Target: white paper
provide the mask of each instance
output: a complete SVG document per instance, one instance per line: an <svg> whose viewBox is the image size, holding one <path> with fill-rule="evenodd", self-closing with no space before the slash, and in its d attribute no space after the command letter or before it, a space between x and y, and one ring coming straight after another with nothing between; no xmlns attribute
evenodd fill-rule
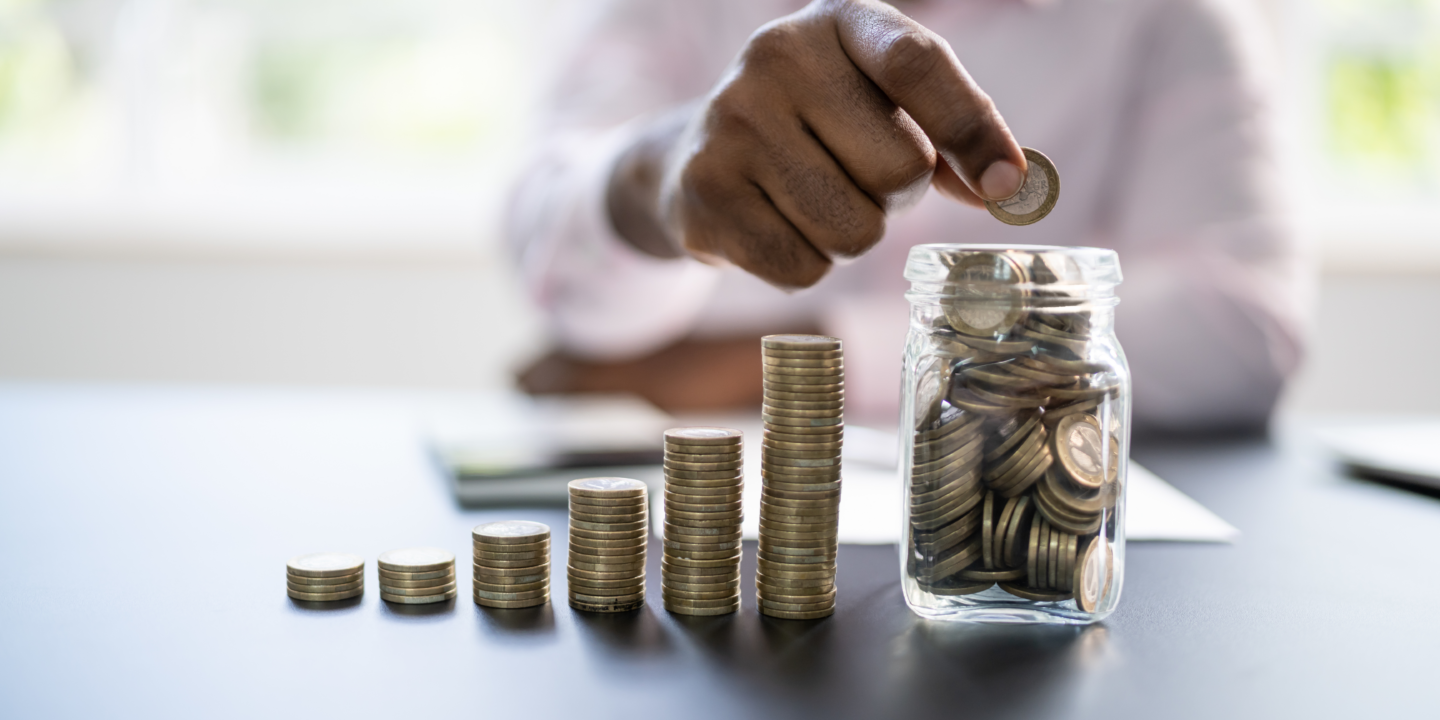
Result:
<svg viewBox="0 0 1440 720"><path fill-rule="evenodd" d="M895 467L898 445L893 434L849 425L846 429L844 485L838 536L840 542L855 544L887 544L900 542L902 528L902 496L899 470ZM1231 543L1239 537L1239 530L1132 460L1130 464L1127 501L1126 538L1130 541L1155 541ZM744 518L742 528L745 539L758 538L760 507L760 454L757 447L749 447L746 452L745 475L748 488L743 496ZM663 503L656 503L657 533L663 510Z"/></svg>

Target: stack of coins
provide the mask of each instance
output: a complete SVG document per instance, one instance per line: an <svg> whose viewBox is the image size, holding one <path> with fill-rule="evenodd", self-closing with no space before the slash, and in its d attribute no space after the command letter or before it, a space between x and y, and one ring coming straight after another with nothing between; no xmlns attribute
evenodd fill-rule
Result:
<svg viewBox="0 0 1440 720"><path fill-rule="evenodd" d="M648 487L637 479L602 477L576 480L569 483L569 558L567 570L569 604L574 609L593 612L623 612L638 609L644 605L644 580L648 526Z"/></svg>
<svg viewBox="0 0 1440 720"><path fill-rule="evenodd" d="M323 602L348 599L364 594L364 559L352 554L327 552L297 556L287 561L287 594L295 600Z"/></svg>
<svg viewBox="0 0 1440 720"><path fill-rule="evenodd" d="M944 315L935 319L930 338L938 364L920 374L910 479L910 574L923 590L939 595L967 595L998 586L1013 595L1033 601L1058 602L1074 598L1081 609L1092 610L1108 592L1113 576L1106 534L1119 494L1120 420L1113 405L1121 380L1094 341L1089 313L1061 292L1043 289L1067 273L1050 265L1062 261L1039 252L968 252L951 262L951 280L958 286L973 284L993 288L978 298L958 296L943 301ZM1082 584L1094 591L1087 599L1081 589Z"/></svg>
<svg viewBox="0 0 1440 720"><path fill-rule="evenodd" d="M527 521L504 521L482 524L472 529L473 561L473 595L476 605L495 608L525 608L541 605L549 601L550 531L548 525Z"/></svg>
<svg viewBox="0 0 1440 720"><path fill-rule="evenodd" d="M455 561L454 555L448 551L436 548L413 548L389 551L380 555L378 561L381 598L389 602L407 604L427 604L451 600L456 596Z"/></svg>
<svg viewBox="0 0 1440 720"><path fill-rule="evenodd" d="M739 573L741 539L743 471L742 464L742 432L733 429L710 427L693 427L668 430L665 435L665 525L662 567L662 596L666 609L673 613L708 616L737 612L740 604Z"/></svg>
<svg viewBox="0 0 1440 720"><path fill-rule="evenodd" d="M834 608L843 425L843 363L841 342L836 338L804 335L779 335L762 338L764 400L762 415L765 427L762 448L762 493L757 575L757 595L761 612L774 618L813 619L832 615Z"/></svg>

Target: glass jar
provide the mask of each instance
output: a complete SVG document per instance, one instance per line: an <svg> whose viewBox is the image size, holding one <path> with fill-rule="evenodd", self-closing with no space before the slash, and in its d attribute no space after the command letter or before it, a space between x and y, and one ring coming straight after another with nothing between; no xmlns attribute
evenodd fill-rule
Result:
<svg viewBox="0 0 1440 720"><path fill-rule="evenodd" d="M1115 251L1090 248L934 244L911 249L904 277L910 281L910 329L905 350L902 418L905 527L900 549L905 600L916 613L929 618L997 622L1090 623L1110 615L1118 601L1123 580L1125 491L1130 437L1130 375L1114 331L1115 286L1122 280Z"/></svg>

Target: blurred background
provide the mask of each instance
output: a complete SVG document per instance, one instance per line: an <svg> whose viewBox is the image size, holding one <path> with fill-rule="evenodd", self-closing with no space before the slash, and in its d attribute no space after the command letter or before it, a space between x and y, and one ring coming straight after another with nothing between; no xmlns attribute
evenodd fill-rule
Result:
<svg viewBox="0 0 1440 720"><path fill-rule="evenodd" d="M501 388L545 346L544 327L520 291L498 234L501 207L552 59L588 3L557 0L0 0L0 380L142 381ZM1282 405L1287 413L1420 412L1440 404L1440 383L1432 380L1440 339L1431 322L1440 307L1440 0L1252 0L1262 4L1284 67L1281 101L1286 155L1304 229L1323 267L1310 361Z"/></svg>

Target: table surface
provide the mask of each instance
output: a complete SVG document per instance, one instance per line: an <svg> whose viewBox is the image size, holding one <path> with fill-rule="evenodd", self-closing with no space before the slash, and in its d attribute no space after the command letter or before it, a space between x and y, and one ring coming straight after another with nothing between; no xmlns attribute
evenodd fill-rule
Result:
<svg viewBox="0 0 1440 720"><path fill-rule="evenodd" d="M468 511L457 508L418 437L416 404L405 394L299 390L0 385L0 541L5 549L0 614L0 717L455 717L502 711L537 717L898 717L932 710L947 717L1374 717L1435 712L1440 578L1433 556L1440 533L1440 500L1344 476L1304 438L1137 444L1134 457L1242 529L1238 545L1131 544L1121 607L1106 623L1085 627L988 626L921 621L903 603L894 546L843 546L838 559L838 612L823 622L778 621L758 616L752 592L733 617L688 619L663 612L653 591L644 611L615 616L575 613L564 604L563 572L556 578L550 606L526 611L487 610L467 600L416 608L390 606L374 591L374 557L398 546L442 546L458 554L463 586L470 528L483 521L521 517L549 523L563 549L563 508L521 508ZM362 599L316 610L292 602L283 594L282 565L292 555L331 548L366 556L369 591ZM742 564L745 579L754 575L753 543ZM658 553L651 547L651 588L658 580Z"/></svg>

